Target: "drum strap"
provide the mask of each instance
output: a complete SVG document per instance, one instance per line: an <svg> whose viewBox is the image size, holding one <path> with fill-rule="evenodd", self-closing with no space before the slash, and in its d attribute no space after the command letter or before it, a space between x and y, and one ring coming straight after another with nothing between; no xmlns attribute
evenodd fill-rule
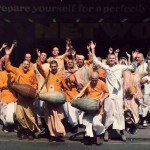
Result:
<svg viewBox="0 0 150 150"><path fill-rule="evenodd" d="M19 82L18 81L20 77L20 74L16 77L15 82Z"/></svg>
<svg viewBox="0 0 150 150"><path fill-rule="evenodd" d="M74 98L72 99L74 100L80 97L81 95L82 97L82 94L87 88L90 84L90 81L89 81L86 86L82 89L78 95Z"/></svg>
<svg viewBox="0 0 150 150"><path fill-rule="evenodd" d="M46 77L44 81L42 86L41 87L38 93L40 93L44 86L47 82L49 78L50 74L50 69L47 77Z"/></svg>

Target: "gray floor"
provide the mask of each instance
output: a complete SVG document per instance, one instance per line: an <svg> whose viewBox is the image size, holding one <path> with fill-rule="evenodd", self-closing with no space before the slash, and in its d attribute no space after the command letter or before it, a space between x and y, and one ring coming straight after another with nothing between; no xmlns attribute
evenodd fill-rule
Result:
<svg viewBox="0 0 150 150"><path fill-rule="evenodd" d="M111 140L108 142L103 142L103 145L99 146L94 145L86 146L82 143L83 137L82 133L83 129L80 129L79 132L82 135L77 135L74 140L69 140L69 137L72 135L69 133L68 132L65 138L64 137L65 142L57 142L49 143L47 139L45 138L37 139L33 141L23 140L18 140L16 133L11 132L13 133L4 134L1 130L0 133L0 150L33 150L31 149L38 150L80 150L95 150L99 149L106 150L150 150L150 124L147 128L147 129L141 127L136 134L133 135L126 133L127 139L127 141L125 142L120 141L120 137L115 131L111 136ZM0 127L1 129L1 125Z"/></svg>

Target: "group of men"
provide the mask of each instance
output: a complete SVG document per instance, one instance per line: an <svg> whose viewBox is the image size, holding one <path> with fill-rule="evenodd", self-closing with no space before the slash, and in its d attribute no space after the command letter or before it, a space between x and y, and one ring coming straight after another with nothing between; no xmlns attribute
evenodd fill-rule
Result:
<svg viewBox="0 0 150 150"><path fill-rule="evenodd" d="M143 54L135 50L132 54L132 64L130 58L130 54L126 53L128 57L128 61L125 57L118 59L118 51L113 52L113 48L109 48L109 55L108 53L105 63L100 57L96 57L95 52L96 44L91 40L87 47L88 51L88 60L85 60L84 56L78 54L66 44L66 51L63 55L59 55L59 49L55 46L52 51L52 57L48 58L46 52L40 52L37 48L37 59L35 64L31 63L31 54L27 53L22 63L18 68L11 65L10 56L16 44L15 41L10 48L4 43L0 50L5 49L5 56L1 58L0 65L1 70L0 73L0 88L1 92L0 105L0 116L3 126L3 130L6 134L11 129L17 130L19 139L28 139L33 140L36 133L40 134L44 132L48 135L49 141L58 141L62 140L62 137L66 135L66 129L63 123L64 118L70 126L70 130L72 133L76 133L79 125L83 125L85 130L84 141L85 144L90 144L95 143L100 146L102 136L106 142L109 140L109 128L115 129L120 131L121 139L122 141L126 141L126 137L124 133L125 128L129 133L134 133L141 120L144 127L147 127L148 116L150 109L150 93L149 89L150 83L150 70L149 63L145 62ZM72 102L77 99L82 100L83 97L87 97L91 99L91 102L96 99L99 103L99 110L92 113L88 113L72 106ZM47 101L41 101L37 94L48 92L52 93L55 92L60 92L66 95L66 103L59 105L54 105ZM16 84L25 85L29 85L38 91L35 98L24 96L13 89ZM43 125L45 129L43 132Z"/></svg>

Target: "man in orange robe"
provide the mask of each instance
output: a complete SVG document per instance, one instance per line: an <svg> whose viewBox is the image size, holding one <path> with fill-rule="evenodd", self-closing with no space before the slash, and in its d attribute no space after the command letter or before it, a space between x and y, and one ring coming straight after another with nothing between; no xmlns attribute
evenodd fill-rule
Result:
<svg viewBox="0 0 150 150"><path fill-rule="evenodd" d="M89 99L90 97L92 102L92 99L95 99L100 101L100 105L101 107L100 111L92 114L89 114L85 113L83 117L83 123L86 127L85 132L86 130L85 139L85 144L92 144L92 140L91 140L93 136L94 136L93 131L94 130L96 137L96 144L99 145L101 144L101 139L100 141L101 134L105 132L105 128L103 124L101 123L102 121L102 108L103 102L109 95L109 93L106 85L103 81L99 80L99 74L97 72L93 72L91 76L91 81L85 92L85 94Z"/></svg>
<svg viewBox="0 0 150 150"><path fill-rule="evenodd" d="M73 133L77 132L78 126L79 114L79 110L71 106L71 103L73 99L77 96L78 92L77 87L78 89L78 83L79 77L76 75L77 69L74 69L74 61L71 59L69 59L67 63L67 70L65 70L63 74L66 84L68 88L64 90L66 97L66 101L64 105L63 106L66 118L68 122L71 126L72 127L71 132Z"/></svg>
<svg viewBox="0 0 150 150"><path fill-rule="evenodd" d="M50 132L50 138L49 140L50 142L54 140L58 141L62 139L60 138L66 134L65 129L61 121L65 118L64 117L63 109L62 105L55 106L50 104L49 102L45 102L45 118L48 128ZM50 62L50 73L43 70L42 66L41 61L38 60L37 63L37 68L41 74L44 78L48 78L46 85L47 85L47 91L49 92L53 92L57 91L58 92L62 92L62 86L63 88L65 87L67 88L65 84L65 82L63 76L59 73L57 72L58 66L57 62L54 60Z"/></svg>
<svg viewBox="0 0 150 150"><path fill-rule="evenodd" d="M18 100L16 110L16 116L20 126L21 131L19 137L21 139L22 139L26 138L26 134L30 140L33 140L34 136L33 133L36 131L40 131L40 130L35 121L34 112L34 107L33 105L34 99L30 98L27 98L22 96L18 94ZM20 84L26 84L31 86L36 89L37 87L36 77L34 73L34 72L29 70L29 62L26 60L23 61L22 66L22 70L18 68L12 66L9 60L9 56L11 52L8 49L6 52L6 58L5 63L6 69L16 75L16 82Z"/></svg>
<svg viewBox="0 0 150 150"><path fill-rule="evenodd" d="M9 125L14 125L14 123L16 123L14 119L16 107L16 102L17 100L16 93L9 88L7 83L9 82L7 81L12 79L7 78L13 75L10 73L10 74L5 70L0 72L0 81L1 97L1 119L3 122L3 130L6 134L9 130Z"/></svg>

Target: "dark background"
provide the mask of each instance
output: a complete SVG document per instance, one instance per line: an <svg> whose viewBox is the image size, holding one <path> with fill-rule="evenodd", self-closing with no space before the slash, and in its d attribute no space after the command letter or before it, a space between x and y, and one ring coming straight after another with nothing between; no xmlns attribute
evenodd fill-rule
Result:
<svg viewBox="0 0 150 150"><path fill-rule="evenodd" d="M116 49L120 48L120 52L119 56L125 56L125 51L131 52L133 50L138 49L146 55L146 54L150 49L150 1L148 0L105 0L90 0L92 1L78 0L75 1L71 0L31 0L28 2L24 0L0 0L0 44L7 42L10 46L13 40L18 40L18 45L14 50L11 57L12 63L17 66L23 61L24 55L28 52L32 54L32 61L35 62L36 56L35 49L38 48L40 49L38 50L45 51L50 57L52 48L56 45L60 50L60 54L64 53L65 49L65 38L69 36L72 40L72 43L77 52L85 55L87 53L86 46L89 41L92 40L97 43L96 52L98 56L105 58L107 53L110 46ZM34 8L36 8L37 12L34 12ZM74 9L68 8L74 6ZM27 8L22 10L21 7ZM3 51L0 55L4 55ZM92 27L95 25L94 30ZM70 31L66 31L67 28ZM53 10L51 9L57 7Z"/></svg>

